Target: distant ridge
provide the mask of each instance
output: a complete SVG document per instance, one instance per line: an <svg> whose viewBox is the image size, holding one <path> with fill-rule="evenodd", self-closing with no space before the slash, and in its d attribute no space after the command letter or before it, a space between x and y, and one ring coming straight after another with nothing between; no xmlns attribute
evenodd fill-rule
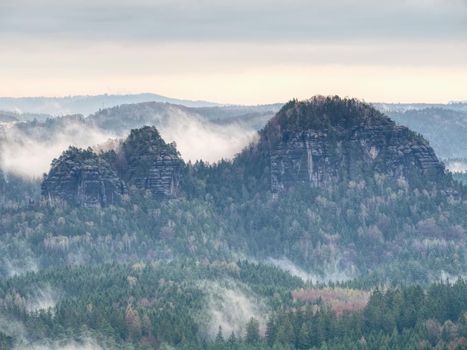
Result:
<svg viewBox="0 0 467 350"><path fill-rule="evenodd" d="M172 98L150 93L142 93L140 94L117 94L87 95L83 95L60 97L0 97L0 110L7 111L12 111L22 113L30 113L49 114L53 116L72 114L79 114L88 115L102 109L112 107L123 104L132 104L144 102L164 102L183 105L187 107L206 107L219 106L219 104L212 102L187 100Z"/></svg>

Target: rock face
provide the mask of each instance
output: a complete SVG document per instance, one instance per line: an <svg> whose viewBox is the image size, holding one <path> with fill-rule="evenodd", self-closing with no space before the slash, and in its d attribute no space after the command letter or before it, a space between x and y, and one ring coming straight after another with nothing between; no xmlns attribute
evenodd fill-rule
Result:
<svg viewBox="0 0 467 350"><path fill-rule="evenodd" d="M121 145L117 151L111 151L97 155L91 149L83 150L72 147L63 153L61 157L53 162L51 170L42 183L42 195L47 198L59 198L78 206L91 207L106 206L119 203L123 195L128 193L128 187L133 186L137 189L150 190L154 197L160 199L176 197L179 192L181 171L184 165L174 145L166 144L154 127L145 127L141 129L132 130L130 135Z"/></svg>
<svg viewBox="0 0 467 350"><path fill-rule="evenodd" d="M308 183L312 186L322 186L342 180L358 179L365 174L381 173L396 178L402 177L412 182L421 178L425 180L435 180L444 174L444 167L437 158L433 150L423 138L405 127L398 126L388 118L368 105L357 101L337 98L316 97L308 101L302 102L293 101L287 104L266 126L261 132L261 142L267 148L270 159L270 178L271 190L275 192L280 191L296 183Z"/></svg>
<svg viewBox="0 0 467 350"><path fill-rule="evenodd" d="M71 147L67 151L62 154L59 159L55 160L49 173L45 178L42 184L42 194L47 198L60 198L78 206L87 207L93 207L106 206L119 203L126 192L126 185L120 180L115 171L105 159L96 155L92 150L83 150Z"/></svg>
<svg viewBox="0 0 467 350"><path fill-rule="evenodd" d="M118 155L119 163L117 166L121 175L129 185L135 185L137 188L150 190L156 198L167 198L176 197L179 192L181 174L183 163L174 145L165 143L155 127L142 127L144 128L132 130L129 136L122 146L121 150Z"/></svg>

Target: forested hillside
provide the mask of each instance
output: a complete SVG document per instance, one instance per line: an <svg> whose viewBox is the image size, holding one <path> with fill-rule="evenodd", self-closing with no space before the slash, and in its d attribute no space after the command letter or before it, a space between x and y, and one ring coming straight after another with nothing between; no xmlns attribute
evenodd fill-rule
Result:
<svg viewBox="0 0 467 350"><path fill-rule="evenodd" d="M103 265L99 267L60 268L0 281L0 303L1 317L0 347L5 348L26 349L40 347L56 349L81 346L96 349L260 349L432 349L437 348L464 349L467 344L467 286L465 281L459 279L455 284L437 283L424 290L418 286L397 288L358 289L355 283L338 286L325 287L308 284L276 268L244 262L230 263L202 263L189 261L168 264L155 261L130 265Z"/></svg>
<svg viewBox="0 0 467 350"><path fill-rule="evenodd" d="M5 174L0 177L0 344L7 348L86 346L101 349L341 349L395 349L461 348L466 345L466 286L467 194L466 187L448 173L427 141L420 135L396 123L367 104L351 99L316 97L306 101L291 100L260 131L254 141L232 159L214 163L184 161L175 144L165 140L154 125L135 129L109 145L91 148L70 147L54 160L41 181ZM47 122L57 128L71 120L78 125L88 125L89 121L79 116ZM24 132L47 137L42 123L37 131L24 124Z"/></svg>
<svg viewBox="0 0 467 350"><path fill-rule="evenodd" d="M286 258L323 281L332 275L347 278L362 277L366 279L429 282L446 274L456 276L465 272L466 209L465 188L443 172L442 165L422 137L400 127L372 108L355 100L325 99L320 98L307 102L291 102L261 131L259 140L232 160L213 164L180 162L173 145L167 145L153 127L134 130L126 141L116 149L98 154L91 150L70 149L54 163L43 185L43 198L25 203L5 200L2 209L1 231L3 235L3 273L8 276L11 265L23 270L26 261L39 268L61 264L67 265L103 263L163 256L167 258L187 257L229 260L239 256L263 260Z"/></svg>

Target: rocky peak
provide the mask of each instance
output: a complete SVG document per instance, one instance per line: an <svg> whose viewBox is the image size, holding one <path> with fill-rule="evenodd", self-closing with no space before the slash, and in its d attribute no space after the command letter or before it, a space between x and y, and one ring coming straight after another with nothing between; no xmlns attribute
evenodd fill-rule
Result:
<svg viewBox="0 0 467 350"><path fill-rule="evenodd" d="M70 203L85 207L91 207L106 206L119 203L126 190L125 184L121 181L112 167L104 158L97 155L91 149L85 150L71 147L58 158L54 160L49 174L45 177L41 187L43 196L47 198L60 198Z"/></svg>
<svg viewBox="0 0 467 350"><path fill-rule="evenodd" d="M183 163L176 149L174 144L166 144L154 127L145 127L140 129L132 130L128 138L116 150L97 154L90 149L84 150L71 147L57 159L53 161L49 174L45 176L42 186L42 194L47 198L60 198L76 205L85 207L106 206L119 202L123 194L127 193L128 186L134 186L138 189L150 190L155 198L170 198L178 195L180 179Z"/></svg>
<svg viewBox="0 0 467 350"><path fill-rule="evenodd" d="M294 100L286 104L261 132L260 142L267 151L270 162L270 182L272 191L280 191L295 183L308 183L313 186L320 186L342 180L357 179L365 174L380 172L395 178L404 177L410 181L421 177L433 181L444 174L444 167L437 158L433 150L425 139L405 127L399 126L369 105L354 99L342 99L338 97L315 97L309 100L301 102Z"/></svg>
<svg viewBox="0 0 467 350"><path fill-rule="evenodd" d="M175 144L167 144L161 137L155 127L146 126L140 129L133 129L127 139L123 144L118 154L119 163L118 168L120 173L127 183L141 189L148 189L157 197L172 197L176 196L179 190L180 176L183 163L177 150Z"/></svg>

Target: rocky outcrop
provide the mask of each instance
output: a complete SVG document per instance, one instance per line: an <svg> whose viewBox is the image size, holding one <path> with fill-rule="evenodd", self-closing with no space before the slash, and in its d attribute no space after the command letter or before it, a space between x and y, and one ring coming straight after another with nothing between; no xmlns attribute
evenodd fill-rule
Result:
<svg viewBox="0 0 467 350"><path fill-rule="evenodd" d="M48 199L59 198L76 205L84 207L92 207L107 206L119 203L126 192L126 187L123 181L119 179L116 172L104 158L97 155L91 150L83 150L71 147L57 159L53 161L51 169L49 173L45 178L42 184L42 193L44 197Z"/></svg>
<svg viewBox="0 0 467 350"><path fill-rule="evenodd" d="M53 161L49 174L45 176L42 186L42 193L44 197L50 199L59 198L76 205L84 207L91 207L106 206L119 203L130 186L142 190L149 190L155 198L160 199L176 197L179 193L180 179L183 163L174 145L165 143L154 127L145 127L141 129L132 130L130 135L117 150L97 154L90 149L83 150L72 147L63 153L61 157Z"/></svg>
<svg viewBox="0 0 467 350"><path fill-rule="evenodd" d="M160 136L155 127L142 127L144 128L132 130L129 136L122 146L118 154L119 164L117 167L121 175L129 185L133 185L140 189L150 190L156 198L168 198L175 197L179 194L180 179L183 163L177 150L174 144L167 144Z"/></svg>
<svg viewBox="0 0 467 350"><path fill-rule="evenodd" d="M220 168L206 167L210 181L251 181L253 190L270 190L278 192L300 183L315 187L324 187L344 181L374 178L375 174L380 173L398 180L402 178L410 184L436 183L444 174L444 166L438 160L433 150L424 138L404 127L396 125L393 121L370 106L359 101L334 97L317 97L305 102L292 101L285 105L260 133L259 142L251 145L230 163L231 171L217 172ZM150 191L155 199L173 198L180 194L181 177L185 166L174 144L167 144L161 137L155 127L145 127L132 130L126 140L120 144L116 150L97 155L91 151L71 149L55 161L42 186L43 193L47 198L58 197L82 206L104 206L116 203L127 190L130 194L137 190ZM192 176L197 176L196 168Z"/></svg>
<svg viewBox="0 0 467 350"><path fill-rule="evenodd" d="M366 174L382 173L397 178L402 177L410 181L422 178L426 180L435 180L444 174L444 167L426 140L405 127L399 126L370 106L355 100L319 97L305 102L292 101L283 108L267 125L261 132L261 143L265 144L270 158L270 182L272 191L277 192L297 183L308 183L312 186L322 186L342 180L358 179Z"/></svg>

